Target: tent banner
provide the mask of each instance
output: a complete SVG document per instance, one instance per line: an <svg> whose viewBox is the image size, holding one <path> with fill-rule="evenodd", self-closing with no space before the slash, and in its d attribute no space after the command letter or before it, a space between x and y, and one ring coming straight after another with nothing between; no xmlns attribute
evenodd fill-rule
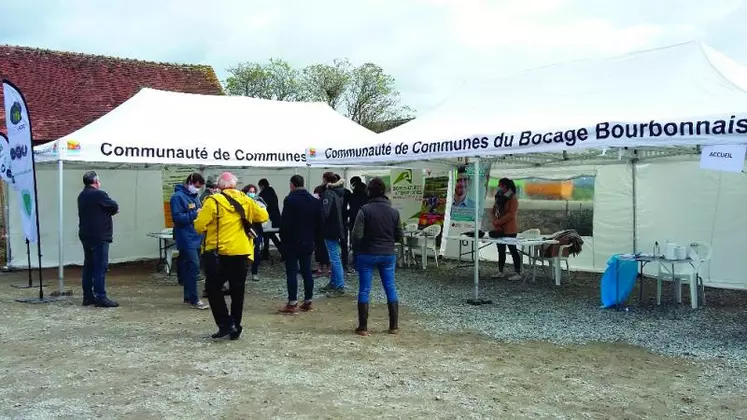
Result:
<svg viewBox="0 0 747 420"><path fill-rule="evenodd" d="M419 169L415 170L411 169L393 169L390 174L391 186L391 196L390 196L392 207L398 210L402 222L406 222L412 220L419 220L423 195L423 172Z"/></svg>
<svg viewBox="0 0 747 420"><path fill-rule="evenodd" d="M380 134L381 138L388 141L365 146L338 148L309 148L307 154L311 165L357 164L361 163L410 161L445 158L498 156L507 154L544 153L590 149L604 149L614 147L652 147L686 145L747 144L747 113L741 114L729 114L682 119L652 120L636 122L603 121L587 127L565 127L508 132L479 133L459 138L427 139L417 139L410 135L406 141L390 143L394 135Z"/></svg>
<svg viewBox="0 0 747 420"><path fill-rule="evenodd" d="M32 144L31 127L26 103L20 91L8 81L3 80L4 103L10 160L10 169L15 182L12 184L19 195L19 201L21 208L21 218L23 231L27 240L32 243L38 242L37 219L36 215L37 209L35 198L34 154Z"/></svg>
<svg viewBox="0 0 747 420"><path fill-rule="evenodd" d="M700 166L703 169L730 172L743 172L745 164L745 156L747 153L747 145L743 144L737 144L735 145L720 145L706 146L702 148Z"/></svg>

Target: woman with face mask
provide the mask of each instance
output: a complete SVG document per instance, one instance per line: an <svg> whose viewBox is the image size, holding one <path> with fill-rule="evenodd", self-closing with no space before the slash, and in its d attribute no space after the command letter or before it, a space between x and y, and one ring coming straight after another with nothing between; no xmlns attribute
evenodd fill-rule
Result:
<svg viewBox="0 0 747 420"><path fill-rule="evenodd" d="M242 190L245 194L256 202L262 208L266 209L267 205L263 199L258 194L258 188L252 184L247 184ZM256 256L259 256L262 245L264 241L264 234L261 222L253 224L253 228L257 235L257 237L254 242L254 252ZM261 258L255 256L255 258L251 266L251 277L252 281L259 281L259 277L258 272L260 264Z"/></svg>
<svg viewBox="0 0 747 420"><path fill-rule="evenodd" d="M519 204L516 195L516 187L514 181L507 178L501 178L499 182L498 190L496 194L492 215L493 228L496 233L495 237L510 237L515 238L518 233L517 213ZM516 245L507 245L512 256L515 274L508 279L514 281L522 279L521 271L522 265L522 258L518 251ZM499 257L498 265L499 273L495 278L500 278L504 277L503 271L506 261L506 245L498 243L497 246Z"/></svg>

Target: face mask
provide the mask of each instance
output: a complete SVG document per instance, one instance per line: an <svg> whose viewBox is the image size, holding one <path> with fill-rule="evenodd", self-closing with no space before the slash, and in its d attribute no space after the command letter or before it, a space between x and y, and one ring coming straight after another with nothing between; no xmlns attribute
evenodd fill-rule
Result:
<svg viewBox="0 0 747 420"><path fill-rule="evenodd" d="M249 192L248 195L250 198L254 198L256 197L256 193L252 192Z"/></svg>
<svg viewBox="0 0 747 420"><path fill-rule="evenodd" d="M197 194L199 190L198 188L197 188L193 185L189 185L188 187L188 191L192 194Z"/></svg>

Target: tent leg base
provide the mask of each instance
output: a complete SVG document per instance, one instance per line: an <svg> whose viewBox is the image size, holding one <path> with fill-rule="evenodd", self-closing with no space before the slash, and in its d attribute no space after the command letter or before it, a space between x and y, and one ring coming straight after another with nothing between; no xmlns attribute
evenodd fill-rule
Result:
<svg viewBox="0 0 747 420"><path fill-rule="evenodd" d="M26 298L16 299L16 302L31 304L35 304L52 303L57 302L62 300L62 299L54 297L46 297L42 298L36 297L34 298Z"/></svg>
<svg viewBox="0 0 747 420"><path fill-rule="evenodd" d="M24 289L37 288L39 287L38 283L37 285L22 284L24 285L11 285L11 287L19 289ZM41 287L45 287L47 286L46 284L42 284Z"/></svg>
<svg viewBox="0 0 747 420"><path fill-rule="evenodd" d="M474 306L485 305L492 304L492 300L488 299L475 298L471 298L467 300L467 303Z"/></svg>

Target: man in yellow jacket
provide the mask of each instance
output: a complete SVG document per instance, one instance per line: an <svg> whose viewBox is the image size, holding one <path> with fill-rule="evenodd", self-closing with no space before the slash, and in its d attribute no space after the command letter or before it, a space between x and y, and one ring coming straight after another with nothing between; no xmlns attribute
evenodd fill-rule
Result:
<svg viewBox="0 0 747 420"><path fill-rule="evenodd" d="M241 323L248 265L254 258L254 247L252 235L245 230L245 225L266 222L269 218L267 211L236 188L238 180L233 174L226 172L217 179L217 187L222 191L206 198L194 224L195 230L205 235L203 247L203 264L206 275L206 287L211 310L219 331L211 336L216 339L228 336L232 339L238 339L242 331ZM229 313L222 290L224 282L228 282L231 299L231 309Z"/></svg>

